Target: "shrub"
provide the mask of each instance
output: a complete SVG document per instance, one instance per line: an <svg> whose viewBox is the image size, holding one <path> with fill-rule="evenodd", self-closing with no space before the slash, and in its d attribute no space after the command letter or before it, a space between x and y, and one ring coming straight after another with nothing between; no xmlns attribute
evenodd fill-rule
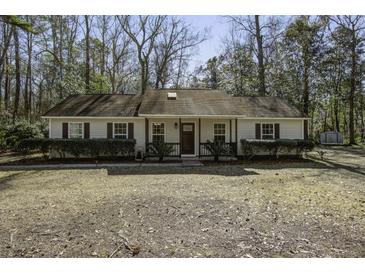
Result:
<svg viewBox="0 0 365 274"><path fill-rule="evenodd" d="M19 121L14 124L10 124L3 126L0 130L0 143L2 143L2 146L9 149L17 150L20 142L25 139L34 138L39 138L43 136L38 123L33 124L26 121Z"/></svg>
<svg viewBox="0 0 365 274"><path fill-rule="evenodd" d="M206 149L210 152L213 157L214 155L214 161L218 161L220 155L225 155L229 153L230 153L230 147L227 147L224 142L216 141L216 140L212 142L209 140L208 139L204 145Z"/></svg>
<svg viewBox="0 0 365 274"><path fill-rule="evenodd" d="M160 162L162 162L164 157L169 155L174 152L174 146L171 144L166 143L162 142L155 142L151 144L150 144L148 148L148 149L152 150L152 153L156 155L159 159Z"/></svg>
<svg viewBox="0 0 365 274"><path fill-rule="evenodd" d="M40 138L36 138L32 139L25 139L21 140L17 148L19 151L25 154L29 152L30 151L38 150L39 151L42 153L44 158L46 158L48 157L49 147L51 142L50 139Z"/></svg>
<svg viewBox="0 0 365 274"><path fill-rule="evenodd" d="M36 138L34 139L28 139L22 140L19 146L20 149L25 152L32 150L37 150L41 151L45 156L49 150L53 150L57 152L61 158L65 158L65 154L69 153L78 159L82 155L92 156L90 157L96 158L103 155L108 155L109 157L126 156L130 156L134 153L135 139L128 140L114 139L56 139Z"/></svg>
<svg viewBox="0 0 365 274"><path fill-rule="evenodd" d="M251 158L258 154L258 152L266 152L270 155L274 156L278 158L280 153L279 152L284 150L288 153L295 149L296 155L300 155L302 152L313 149L314 145L312 141L308 140L294 139L287 139L265 140L253 140L241 139L241 149L244 156Z"/></svg>
<svg viewBox="0 0 365 274"><path fill-rule="evenodd" d="M134 152L135 142L135 140L121 139L107 139L103 140L101 139L97 139L101 141L98 145L100 146L98 147L94 147L90 149L95 150L90 154L96 154L98 150L110 156L111 157L115 157L119 155L125 155L130 157Z"/></svg>

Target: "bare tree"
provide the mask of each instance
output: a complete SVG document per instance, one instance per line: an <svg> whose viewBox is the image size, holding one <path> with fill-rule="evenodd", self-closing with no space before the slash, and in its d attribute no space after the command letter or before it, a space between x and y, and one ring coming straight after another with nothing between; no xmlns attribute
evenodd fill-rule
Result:
<svg viewBox="0 0 365 274"><path fill-rule="evenodd" d="M15 92L14 103L13 114L12 119L14 124L17 114L18 114L18 110L20 97L21 80L20 61L19 43L19 39L17 27L14 24L13 26L14 46L15 54L14 59L15 57L15 73L16 83Z"/></svg>
<svg viewBox="0 0 365 274"><path fill-rule="evenodd" d="M90 25L89 16L87 15L84 16L85 26L85 86L86 92L90 92Z"/></svg>
<svg viewBox="0 0 365 274"><path fill-rule="evenodd" d="M280 23L278 19L273 17L269 17L262 23L258 14L254 16L228 16L229 20L235 25L236 25L238 30L242 30L248 34L248 40L255 40L256 44L254 48L258 63L258 76L259 88L258 86L259 95L264 96L266 95L265 68L266 70L265 58L268 58L268 56L265 57L265 47L270 48L277 38L278 38L279 34L277 30Z"/></svg>
<svg viewBox="0 0 365 274"><path fill-rule="evenodd" d="M140 81L141 89L141 94L144 94L147 88L149 77L150 76L149 71L150 57L153 50L156 45L156 38L162 31L161 27L163 23L166 19L166 16L138 16L136 22L129 16L119 16L118 19L122 28L127 34L135 45L137 49L137 54L138 60L140 67L140 73L141 77Z"/></svg>
<svg viewBox="0 0 365 274"><path fill-rule="evenodd" d="M33 34L32 32L28 32L26 33L27 51L28 58L27 63L26 76L24 94L24 111L25 115L29 120L31 116L32 96L32 91L33 93L32 84L32 61L33 41ZM28 20L31 24L33 20L28 16L27 17Z"/></svg>
<svg viewBox="0 0 365 274"><path fill-rule="evenodd" d="M157 40L157 44L154 48L154 55L155 81L155 88L164 88L169 78L169 66L173 60L179 60L180 63L188 50L195 47L206 40L206 33L195 32L189 28L189 26L181 19L175 17L171 17L163 23L161 39Z"/></svg>
<svg viewBox="0 0 365 274"><path fill-rule="evenodd" d="M328 18L333 22L339 27L347 31L350 37L350 41L348 41L350 46L351 62L350 90L348 95L349 107L349 134L350 144L355 144L355 138L354 115L354 101L356 89L360 80L358 76L360 67L358 61L359 63L358 49L361 44L364 40L364 36L365 24L363 16L329 16Z"/></svg>

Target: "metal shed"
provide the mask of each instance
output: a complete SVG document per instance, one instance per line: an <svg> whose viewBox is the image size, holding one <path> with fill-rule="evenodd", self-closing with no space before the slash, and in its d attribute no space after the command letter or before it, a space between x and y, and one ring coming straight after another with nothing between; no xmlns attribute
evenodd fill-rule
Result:
<svg viewBox="0 0 365 274"><path fill-rule="evenodd" d="M336 131L327 131L329 132L324 132L320 134L320 143L323 144L332 144L330 145L339 144L343 144L343 138L342 134Z"/></svg>

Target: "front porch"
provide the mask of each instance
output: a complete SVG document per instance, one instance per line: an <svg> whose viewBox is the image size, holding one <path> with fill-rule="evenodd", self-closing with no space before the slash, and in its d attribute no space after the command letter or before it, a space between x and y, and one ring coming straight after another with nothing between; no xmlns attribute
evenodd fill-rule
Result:
<svg viewBox="0 0 365 274"><path fill-rule="evenodd" d="M168 154L164 157L174 157L178 158L185 157L209 158L214 156L211 147L213 142L220 142L220 149L219 156L226 157L237 157L237 120L230 117L156 117L153 118L145 118L146 147L145 154L146 157L156 157L156 143L163 143L170 148Z"/></svg>

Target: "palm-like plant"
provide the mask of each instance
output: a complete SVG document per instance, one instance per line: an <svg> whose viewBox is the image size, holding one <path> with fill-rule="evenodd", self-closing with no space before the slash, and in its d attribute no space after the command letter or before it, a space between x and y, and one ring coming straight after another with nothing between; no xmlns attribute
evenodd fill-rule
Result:
<svg viewBox="0 0 365 274"><path fill-rule="evenodd" d="M207 141L205 144L205 148L214 156L214 161L216 161L217 162L219 160L219 156L222 155L227 154L229 147L228 149L226 145L225 147L225 143L221 141L215 140L212 142L208 140Z"/></svg>
<svg viewBox="0 0 365 274"><path fill-rule="evenodd" d="M174 148L172 144L165 143L162 141L158 141L160 142L154 142L150 145L150 149L152 150L154 154L158 156L159 160L159 162L162 162L164 157L167 156L173 152L174 152Z"/></svg>

